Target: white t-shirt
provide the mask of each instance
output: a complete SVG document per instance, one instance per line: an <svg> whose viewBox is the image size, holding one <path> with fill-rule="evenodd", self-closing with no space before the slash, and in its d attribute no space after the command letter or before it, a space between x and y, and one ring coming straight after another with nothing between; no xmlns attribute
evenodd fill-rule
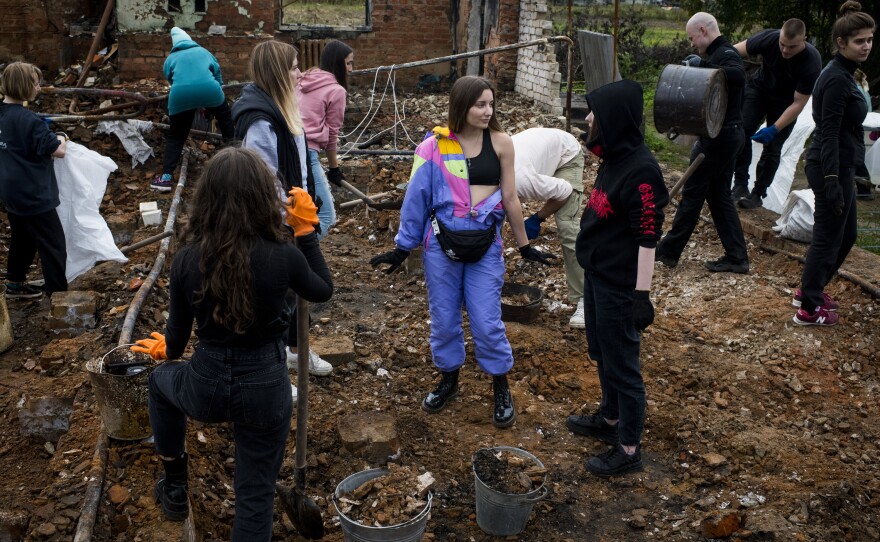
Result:
<svg viewBox="0 0 880 542"><path fill-rule="evenodd" d="M517 194L521 200L529 200L546 201L552 199L565 199L572 193L572 185L564 179L551 177L557 170L577 156L581 151L581 145L573 135L560 129L550 128L531 128L512 136L515 153L515 173Z"/></svg>

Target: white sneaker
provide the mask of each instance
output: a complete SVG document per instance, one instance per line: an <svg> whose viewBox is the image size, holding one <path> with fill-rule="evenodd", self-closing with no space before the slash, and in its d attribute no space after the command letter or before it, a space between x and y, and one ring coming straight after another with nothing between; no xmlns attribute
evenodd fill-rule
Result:
<svg viewBox="0 0 880 542"><path fill-rule="evenodd" d="M329 363L321 358L311 350L309 350L309 373L315 376L327 376L332 372L333 366ZM298 366L298 353L292 352L288 349L287 356L287 364L289 369L297 370Z"/></svg>
<svg viewBox="0 0 880 542"><path fill-rule="evenodd" d="M296 404L298 397L298 392L297 387L293 384L291 384L292 390L292 401L294 405Z"/></svg>
<svg viewBox="0 0 880 542"><path fill-rule="evenodd" d="M578 302L576 310L569 320L569 326L573 328L578 328L582 329L585 328L584 309L584 302L582 297Z"/></svg>

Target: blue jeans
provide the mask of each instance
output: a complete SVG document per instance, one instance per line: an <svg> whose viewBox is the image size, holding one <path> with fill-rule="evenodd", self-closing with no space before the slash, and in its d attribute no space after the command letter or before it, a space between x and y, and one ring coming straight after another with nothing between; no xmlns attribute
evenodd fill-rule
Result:
<svg viewBox="0 0 880 542"><path fill-rule="evenodd" d="M318 214L320 225L320 233L318 237L319 240L326 236L330 228L335 224L337 220L333 197L330 188L330 186L320 162L317 150L308 149L308 153L309 167L311 168L315 183L316 196L320 198L323 202Z"/></svg>
<svg viewBox="0 0 880 542"><path fill-rule="evenodd" d="M208 423L232 421L235 446L235 468L234 487L236 499L232 541L267 541L271 540L276 479L282 463L292 415L292 395L283 340L255 348L227 348L198 346L191 362L167 362L154 369L149 380L149 413L158 455L178 458L185 450L186 418Z"/></svg>
<svg viewBox="0 0 880 542"><path fill-rule="evenodd" d="M625 445L638 445L644 426L646 398L645 386L640 370L640 338L633 322L633 289L616 287L594 275L587 273L585 277L584 300L585 329L587 338L589 355L596 363L602 394L600 413L607 419L619 419L618 429L620 444Z"/></svg>

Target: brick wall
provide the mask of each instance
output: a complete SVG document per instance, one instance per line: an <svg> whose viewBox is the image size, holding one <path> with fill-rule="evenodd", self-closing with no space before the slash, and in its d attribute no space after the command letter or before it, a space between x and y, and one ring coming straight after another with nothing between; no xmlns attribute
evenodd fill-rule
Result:
<svg viewBox="0 0 880 542"><path fill-rule="evenodd" d="M490 48L515 43L519 40L520 0L499 0L498 22L497 27L492 28L484 48ZM517 70L517 50L511 50L492 54L485 57L484 68L484 75L495 83L499 89L509 90L514 89Z"/></svg>
<svg viewBox="0 0 880 542"><path fill-rule="evenodd" d="M91 0L56 0L39 2L32 0L0 0L0 62L7 60L25 60L46 69L53 71L84 58L91 44L91 37L69 37L69 22L84 16L100 20L101 13L95 13ZM48 73L46 79L50 79Z"/></svg>
<svg viewBox="0 0 880 542"><path fill-rule="evenodd" d="M515 90L519 93L534 100L536 105L556 115L561 115L563 111L560 96L560 88L561 76L553 47L551 46L542 51L537 47L530 47L519 49L518 58L518 69L516 73ZM527 0L521 0L519 16L519 41L529 41L552 36L552 22L547 15L548 9L546 3Z"/></svg>

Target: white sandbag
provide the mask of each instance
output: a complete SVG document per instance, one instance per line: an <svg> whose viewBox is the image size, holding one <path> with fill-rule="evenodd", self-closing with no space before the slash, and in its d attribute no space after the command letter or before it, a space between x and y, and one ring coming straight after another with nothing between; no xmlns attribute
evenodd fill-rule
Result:
<svg viewBox="0 0 880 542"><path fill-rule="evenodd" d="M781 215L772 229L782 237L798 241L811 242L814 219L814 194L811 189L795 190L789 194L782 209Z"/></svg>
<svg viewBox="0 0 880 542"><path fill-rule="evenodd" d="M69 282L94 266L97 261L111 261L126 262L127 258L121 253L114 243L112 233L98 210L104 195L109 174L118 168L113 160L74 142L68 141L64 159L54 159L54 168L59 187L60 205L57 210L65 235L67 255L66 268L66 277Z"/></svg>
<svg viewBox="0 0 880 542"><path fill-rule="evenodd" d="M798 117L792 132L784 144L781 152L780 163L773 180L762 203L763 207L781 214L790 191L798 161L804 150L805 142L815 128L815 123L812 116L812 99L811 97ZM749 190L753 188L756 175L756 167L763 151L763 145L749 140L750 134L746 134L746 144L752 144L752 162L749 169Z"/></svg>

